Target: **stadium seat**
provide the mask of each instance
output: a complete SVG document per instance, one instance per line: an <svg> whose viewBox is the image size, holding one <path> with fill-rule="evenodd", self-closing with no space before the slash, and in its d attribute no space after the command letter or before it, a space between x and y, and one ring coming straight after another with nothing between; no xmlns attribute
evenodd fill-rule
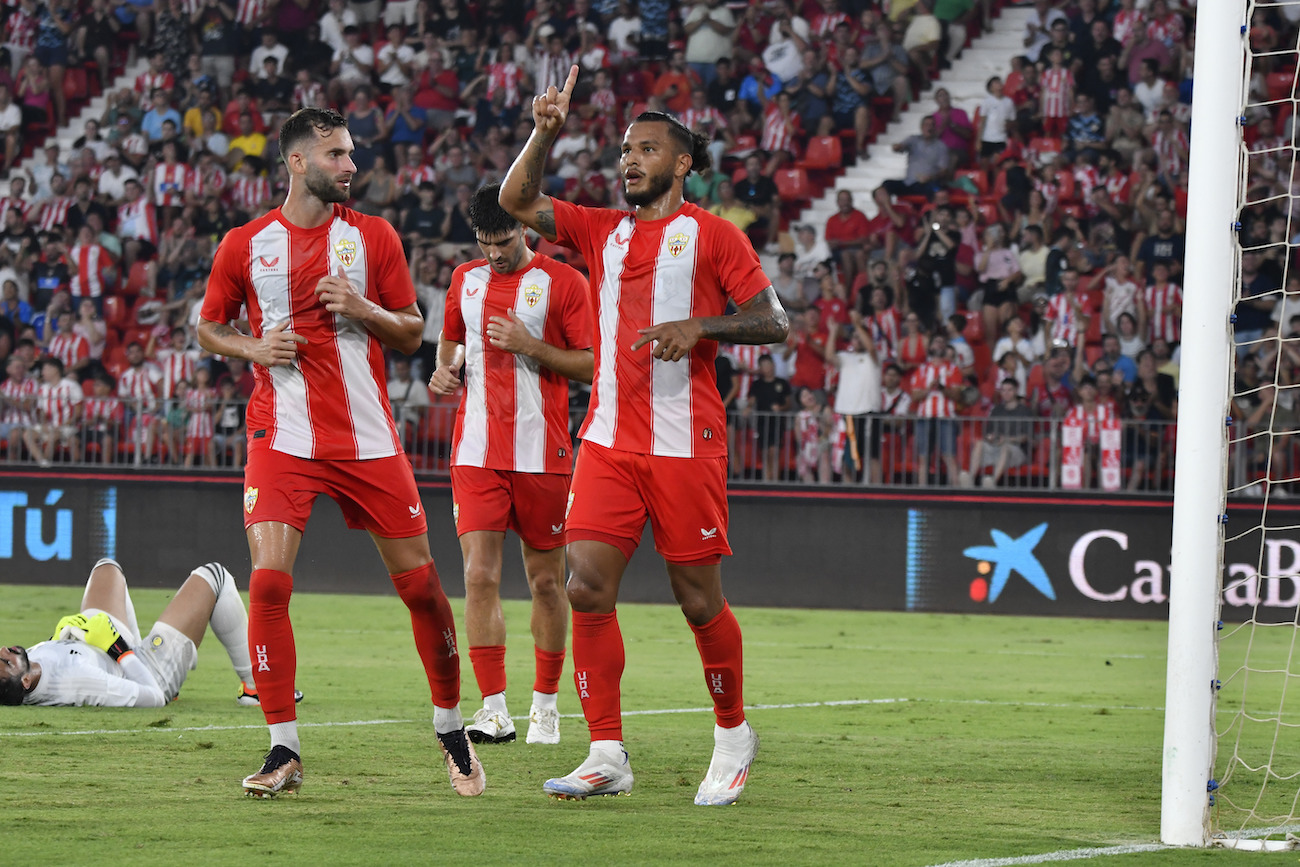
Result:
<svg viewBox="0 0 1300 867"><path fill-rule="evenodd" d="M843 152L841 142L838 136L816 136L809 139L803 158L795 163L796 167L806 170L840 169L842 165Z"/></svg>
<svg viewBox="0 0 1300 867"><path fill-rule="evenodd" d="M122 291L124 295L138 296L144 288L148 286L152 269L156 266L152 261L138 260L131 266L126 283Z"/></svg>
<svg viewBox="0 0 1300 867"><path fill-rule="evenodd" d="M103 302L103 318L107 326L111 329L120 328L126 324L125 318L126 314L125 305L122 298L115 296L107 296Z"/></svg>
<svg viewBox="0 0 1300 867"><path fill-rule="evenodd" d="M811 199L814 192L806 171L800 168L782 168L777 171L773 178L779 196L784 202Z"/></svg>
<svg viewBox="0 0 1300 867"><path fill-rule="evenodd" d="M954 180L963 178L967 179L976 187L978 196L985 197L989 195L989 187L987 174L983 170L975 169L964 169L954 172Z"/></svg>
<svg viewBox="0 0 1300 867"><path fill-rule="evenodd" d="M1292 98L1294 94L1295 70L1285 70L1269 73L1266 78L1267 100L1276 102Z"/></svg>

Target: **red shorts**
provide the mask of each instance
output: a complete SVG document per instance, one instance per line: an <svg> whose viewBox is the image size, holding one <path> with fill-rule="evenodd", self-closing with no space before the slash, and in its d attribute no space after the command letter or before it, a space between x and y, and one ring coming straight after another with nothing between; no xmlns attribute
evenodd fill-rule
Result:
<svg viewBox="0 0 1300 867"><path fill-rule="evenodd" d="M685 565L700 565L719 562L722 555L732 554L727 540L728 506L726 487L727 458L681 458L650 455L614 450L584 441L578 452L571 488L567 518L567 541L596 540L616 546L629 560L638 545L648 516L652 528L656 549L668 562Z"/></svg>
<svg viewBox="0 0 1300 867"><path fill-rule="evenodd" d="M405 454L369 460L349 460L331 461L299 458L264 447L250 449L246 468L243 499L245 529L258 522L273 521L285 523L303 532L316 497L325 493L339 504L348 527L368 530L383 538L404 538L427 533L425 513L414 479L411 463Z"/></svg>
<svg viewBox="0 0 1300 867"><path fill-rule="evenodd" d="M565 543L565 514L570 478L568 474L528 473L487 469L469 466L452 466L451 471L453 498L453 514L458 536L474 531L499 531L514 530L527 545L536 550L554 550Z"/></svg>

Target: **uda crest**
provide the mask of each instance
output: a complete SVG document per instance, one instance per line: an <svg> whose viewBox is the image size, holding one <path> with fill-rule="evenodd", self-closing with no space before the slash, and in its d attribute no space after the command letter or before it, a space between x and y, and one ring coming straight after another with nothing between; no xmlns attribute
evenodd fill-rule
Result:
<svg viewBox="0 0 1300 867"><path fill-rule="evenodd" d="M673 257L677 257L684 251L691 238L686 234L680 232L668 239L668 251Z"/></svg>
<svg viewBox="0 0 1300 867"><path fill-rule="evenodd" d="M357 250L357 246L356 242L348 239L342 239L336 242L334 249L341 263L346 267L351 267L356 260Z"/></svg>
<svg viewBox="0 0 1300 867"><path fill-rule="evenodd" d="M529 308L534 308L542 296L542 289L538 286L534 284L525 288L524 293L524 298L526 303Z"/></svg>
<svg viewBox="0 0 1300 867"><path fill-rule="evenodd" d="M259 493L259 488L250 486L244 491L244 506L247 513L251 514L255 507Z"/></svg>

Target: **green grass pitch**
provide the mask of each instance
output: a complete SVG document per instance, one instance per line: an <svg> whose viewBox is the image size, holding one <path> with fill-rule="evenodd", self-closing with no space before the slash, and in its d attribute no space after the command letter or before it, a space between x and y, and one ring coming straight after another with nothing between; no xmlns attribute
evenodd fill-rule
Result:
<svg viewBox="0 0 1300 867"><path fill-rule="evenodd" d="M246 864L290 860L303 864L617 863L929 865L968 859L1005 859L1093 847L1154 843L1158 837L1166 630L1162 623L759 609L737 610L747 640L746 693L762 746L742 801L731 808L696 808L691 799L710 758L712 718L691 634L675 608L629 605L619 610L627 648L624 710L626 738L637 780L631 797L557 803L541 795L541 781L570 771L586 753L582 719L565 717L559 746L515 744L481 748L489 790L478 800L455 797L437 758L427 694L403 607L395 597L298 594L293 598L306 780L300 796L260 802L241 797L239 779L256 768L268 744L259 711L234 704L238 685L219 643L209 634L180 699L164 710L0 708L0 864ZM34 644L80 599L76 588L0 586L0 642ZM1085 863L1139 865L1296 863L1296 856L1207 851L1158 851L1096 857ZM525 603L508 602L510 710L527 712L532 659ZM151 623L170 597L162 591L134 592L141 626ZM561 688L561 713L579 714L568 665ZM478 697L464 657L464 709L472 714Z"/></svg>

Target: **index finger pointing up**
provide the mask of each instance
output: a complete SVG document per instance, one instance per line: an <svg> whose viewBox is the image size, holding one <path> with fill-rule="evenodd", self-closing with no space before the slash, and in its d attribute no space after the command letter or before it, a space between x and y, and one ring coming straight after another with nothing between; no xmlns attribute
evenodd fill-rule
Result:
<svg viewBox="0 0 1300 867"><path fill-rule="evenodd" d="M566 99L571 98L579 73L580 68L576 63L571 67L562 92Z"/></svg>

